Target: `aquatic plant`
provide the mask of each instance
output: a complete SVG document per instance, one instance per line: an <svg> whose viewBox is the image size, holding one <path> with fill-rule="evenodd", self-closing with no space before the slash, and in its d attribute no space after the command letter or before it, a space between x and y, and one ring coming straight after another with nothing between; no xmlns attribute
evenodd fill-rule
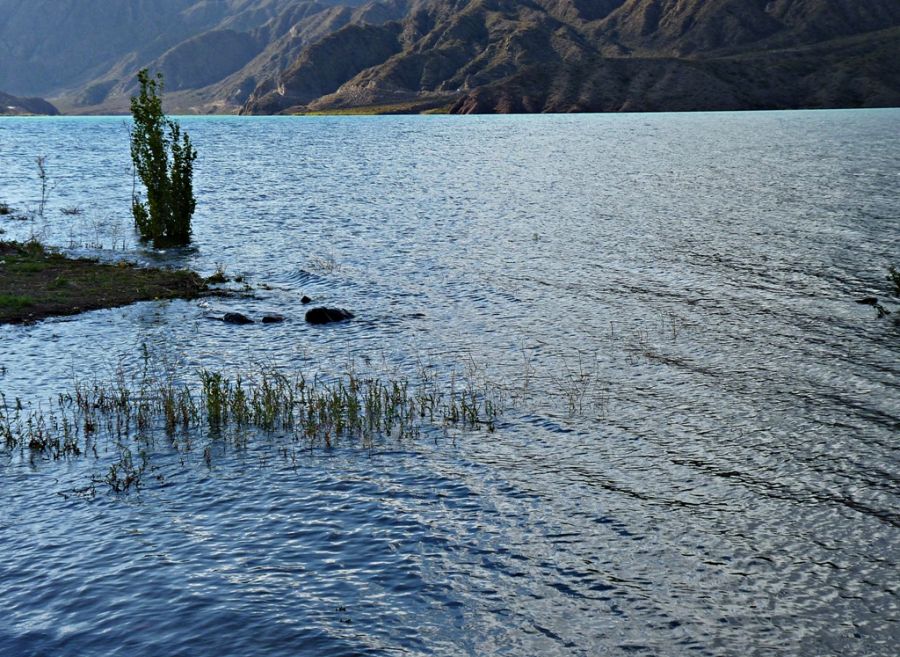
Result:
<svg viewBox="0 0 900 657"><path fill-rule="evenodd" d="M179 380L170 364L154 362L145 349L143 369L130 380L120 366L110 381L77 381L70 392L58 395L45 407L31 408L17 399L12 405L0 394L0 448L50 460L86 456L101 458L98 446L103 438L116 454L104 472L91 480L119 493L139 487L144 474L153 469L150 446L161 437L173 449L187 454L196 440L209 440L202 453L205 464L211 465L216 444L229 444L244 449L252 437L277 436L289 443L331 449L344 439L370 446L383 439L410 440L427 428L494 431L503 404L500 392L484 382L459 378L452 372L448 382L423 369L418 381L364 375L350 371L334 379L308 378L301 373L289 374L268 365L232 376L206 368L198 370L196 383Z"/></svg>
<svg viewBox="0 0 900 657"><path fill-rule="evenodd" d="M192 184L193 164L197 156L187 133L182 131L178 123L165 115L162 108L163 79L161 73L152 78L146 68L138 73L140 93L131 98L131 111L134 123L131 133L131 154L135 172L145 187L146 203L133 189L132 214L142 239L150 241L156 246L183 245L189 243L191 235L191 221L196 205Z"/></svg>
<svg viewBox="0 0 900 657"><path fill-rule="evenodd" d="M230 280L226 274L226 268L224 264L220 263L216 263L216 268L214 273L205 279L206 283L211 284L222 284L226 283Z"/></svg>
<svg viewBox="0 0 900 657"><path fill-rule="evenodd" d="M46 166L47 156L42 155L35 158L35 162L38 169L38 175L40 182L40 186L41 190L39 204L36 215L40 217L44 215L49 193L49 179Z"/></svg>

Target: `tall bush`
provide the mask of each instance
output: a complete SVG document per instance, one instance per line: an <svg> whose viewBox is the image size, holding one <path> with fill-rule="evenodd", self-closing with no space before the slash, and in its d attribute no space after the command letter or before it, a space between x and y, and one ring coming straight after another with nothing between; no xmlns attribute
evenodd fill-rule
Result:
<svg viewBox="0 0 900 657"><path fill-rule="evenodd" d="M141 199L137 192L133 192L132 211L136 226L142 238L151 242L157 247L189 244L191 234L191 219L196 206L192 183L193 165L197 155L186 132L182 131L178 123L163 113L161 97L163 86L162 74L151 77L146 68L137 73L141 92L131 98L131 111L134 123L131 134L131 154L135 172L145 188L146 200Z"/></svg>

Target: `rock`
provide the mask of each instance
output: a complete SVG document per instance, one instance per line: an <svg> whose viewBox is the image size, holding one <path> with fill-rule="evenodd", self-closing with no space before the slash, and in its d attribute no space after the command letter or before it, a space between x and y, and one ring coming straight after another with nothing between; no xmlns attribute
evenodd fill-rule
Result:
<svg viewBox="0 0 900 657"><path fill-rule="evenodd" d="M313 324L324 324L348 320L354 317L352 313L344 309L334 308L318 307L310 310L306 313L305 318L306 322Z"/></svg>
<svg viewBox="0 0 900 657"><path fill-rule="evenodd" d="M308 296L304 295L301 300L301 303L305 305L311 303L312 299Z"/></svg>
<svg viewBox="0 0 900 657"><path fill-rule="evenodd" d="M242 325L254 323L253 320L249 318L241 313L229 312L224 315L223 320L226 323L240 325Z"/></svg>
<svg viewBox="0 0 900 657"><path fill-rule="evenodd" d="M874 306L878 305L878 297L866 297L861 299L856 300L856 303L866 305Z"/></svg>
<svg viewBox="0 0 900 657"><path fill-rule="evenodd" d="M267 314L262 317L262 323L267 324L280 323L285 321L285 317L281 315L275 314Z"/></svg>

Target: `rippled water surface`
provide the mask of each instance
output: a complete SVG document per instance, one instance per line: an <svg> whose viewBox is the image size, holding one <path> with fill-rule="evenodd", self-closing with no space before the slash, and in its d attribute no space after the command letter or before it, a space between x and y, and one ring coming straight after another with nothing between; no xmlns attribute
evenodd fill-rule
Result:
<svg viewBox="0 0 900 657"><path fill-rule="evenodd" d="M34 406L86 378L137 365L144 346L187 372L204 365L238 371L258 363L327 374L355 365L392 372L476 370L505 391L507 407L497 432L433 431L416 440L317 448L281 457L275 440L264 437L242 450L224 450L212 465L161 452L157 466L166 477L136 493L75 495L100 467L93 457L49 462L16 450L0 454L0 654L5 655L826 655L895 656L900 639L900 470L900 324L854 299L887 295L886 265L900 262L900 110L854 112L518 117L184 118L199 151L194 248L158 254L137 245L128 219L131 179L126 129L121 118L0 119L0 199L23 211L39 205L35 155L46 155L51 185L45 217L23 222L0 218L6 238L32 235L79 253L213 271L219 263L252 285L252 296L137 305L23 326L0 326L0 392ZM357 313L352 323L321 328L304 323L301 295ZM208 319L229 310L282 313L285 324L235 327Z"/></svg>

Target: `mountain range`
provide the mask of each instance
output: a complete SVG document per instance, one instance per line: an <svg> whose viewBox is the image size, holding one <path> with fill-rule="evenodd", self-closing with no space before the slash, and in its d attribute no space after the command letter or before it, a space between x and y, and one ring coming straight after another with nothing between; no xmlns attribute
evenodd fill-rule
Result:
<svg viewBox="0 0 900 657"><path fill-rule="evenodd" d="M249 0L0 0L0 89L18 96L44 96L66 113L126 112L138 69L147 67L165 74L168 111L233 113L336 112L452 112L459 113L698 110L900 106L900 0Z"/></svg>

